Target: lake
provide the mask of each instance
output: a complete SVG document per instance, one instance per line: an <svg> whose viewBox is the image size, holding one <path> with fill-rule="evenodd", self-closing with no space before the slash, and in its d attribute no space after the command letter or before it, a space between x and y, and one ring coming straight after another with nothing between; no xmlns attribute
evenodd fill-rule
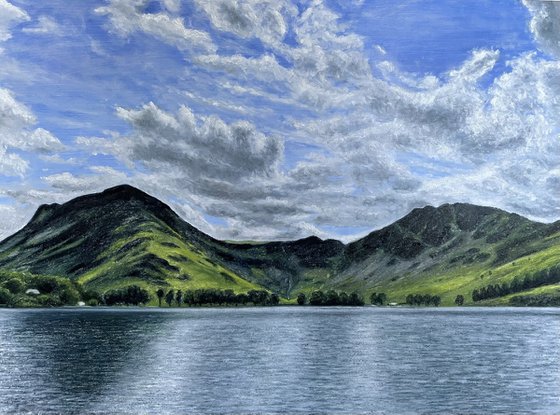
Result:
<svg viewBox="0 0 560 415"><path fill-rule="evenodd" d="M26 412L103 413L346 413L352 414L475 413L515 414L520 413L560 414L560 309L442 308L438 309L279 307L275 308L171 309L88 309L0 310L0 413Z"/></svg>

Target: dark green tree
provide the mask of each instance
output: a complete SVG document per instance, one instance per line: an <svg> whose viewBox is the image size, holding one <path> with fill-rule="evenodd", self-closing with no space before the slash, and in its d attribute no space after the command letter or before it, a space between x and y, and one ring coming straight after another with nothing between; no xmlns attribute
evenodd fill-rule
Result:
<svg viewBox="0 0 560 415"><path fill-rule="evenodd" d="M247 294L241 293L242 294L238 294L235 296L235 300L237 304L246 305L249 301L249 297L247 297Z"/></svg>
<svg viewBox="0 0 560 415"><path fill-rule="evenodd" d="M59 296L62 303L66 305L76 305L80 299L80 296L77 290L72 287L67 287L60 292Z"/></svg>
<svg viewBox="0 0 560 415"><path fill-rule="evenodd" d="M458 306L462 306L464 303L464 296L460 294L456 296L455 300L455 304Z"/></svg>
<svg viewBox="0 0 560 415"><path fill-rule="evenodd" d="M324 304L327 305L332 306L339 305L339 295L336 291L332 290L330 290L326 292Z"/></svg>
<svg viewBox="0 0 560 415"><path fill-rule="evenodd" d="M8 289L0 287L0 304L2 305L6 305L10 304L12 299L12 295L10 291Z"/></svg>
<svg viewBox="0 0 560 415"><path fill-rule="evenodd" d="M12 278L2 284L7 289L13 294L18 294L22 293L25 289L25 284L21 279L17 278Z"/></svg>
<svg viewBox="0 0 560 415"><path fill-rule="evenodd" d="M235 304L237 303L237 299L236 295L234 291L230 289L228 289L223 292L223 300L225 304Z"/></svg>
<svg viewBox="0 0 560 415"><path fill-rule="evenodd" d="M472 291L472 300L475 302L479 301L481 299L480 294L480 290L476 289Z"/></svg>
<svg viewBox="0 0 560 415"><path fill-rule="evenodd" d="M298 305L305 305L306 303L306 295L303 293L299 293L297 297L297 301Z"/></svg>
<svg viewBox="0 0 560 415"><path fill-rule="evenodd" d="M162 305L162 301L165 295L165 293L163 289L161 288L159 288L156 293L158 299L159 307L163 306Z"/></svg>
<svg viewBox="0 0 560 415"><path fill-rule="evenodd" d="M441 304L441 300L440 296L435 295L434 297L433 295L430 301L430 302L433 306L437 307Z"/></svg>
<svg viewBox="0 0 560 415"><path fill-rule="evenodd" d="M98 304L102 302L102 295L98 292L94 290L86 290L82 292L82 300L87 303L94 304Z"/></svg>
<svg viewBox="0 0 560 415"><path fill-rule="evenodd" d="M354 306L362 306L365 304L363 298L356 292L352 292L349 297L349 305Z"/></svg>
<svg viewBox="0 0 560 415"><path fill-rule="evenodd" d="M190 306L194 305L194 292L191 290L186 290L184 294L183 299L184 303Z"/></svg>
<svg viewBox="0 0 560 415"><path fill-rule="evenodd" d="M178 290L175 297L178 307L182 307L181 306L183 302L183 294L182 290Z"/></svg>
<svg viewBox="0 0 560 415"><path fill-rule="evenodd" d="M126 305L137 305L144 304L150 301L150 297L148 291L136 285L131 285L123 288L106 292L103 297L106 304L110 306L119 304Z"/></svg>
<svg viewBox="0 0 560 415"><path fill-rule="evenodd" d="M324 293L320 290L315 290L317 291L313 291L309 300L310 305L317 306L319 306L324 305L325 301L325 297Z"/></svg>
<svg viewBox="0 0 560 415"><path fill-rule="evenodd" d="M246 305L249 301L249 300L248 296L244 293L241 293L236 295L236 302L237 304Z"/></svg>
<svg viewBox="0 0 560 415"><path fill-rule="evenodd" d="M387 297L385 293L372 293L370 297L370 300L371 304L376 305L383 305L386 303L387 299Z"/></svg>
<svg viewBox="0 0 560 415"><path fill-rule="evenodd" d="M174 290L172 289L170 290L169 290L165 297L165 301L170 308L174 299Z"/></svg>
<svg viewBox="0 0 560 415"><path fill-rule="evenodd" d="M270 296L269 304L273 306L275 306L279 304L280 300L280 298L278 294L274 293L273 292Z"/></svg>
<svg viewBox="0 0 560 415"><path fill-rule="evenodd" d="M379 305L383 305L387 303L387 295L384 293L380 293L378 296Z"/></svg>

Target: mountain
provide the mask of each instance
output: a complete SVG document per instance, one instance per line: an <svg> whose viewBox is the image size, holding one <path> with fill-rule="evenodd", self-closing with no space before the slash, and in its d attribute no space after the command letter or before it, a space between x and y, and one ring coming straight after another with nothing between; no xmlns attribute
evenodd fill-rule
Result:
<svg viewBox="0 0 560 415"><path fill-rule="evenodd" d="M463 294L469 297L473 289L490 284L502 283L560 262L560 222L544 224L531 221L521 216L494 208L458 203L443 205L437 208L431 206L415 209L406 216L390 225L346 246L335 277L329 280L329 285L351 289L359 289L367 291L385 291L402 300L407 293L415 292L422 293L429 292L442 295L448 304L461 288ZM531 260L531 266L521 266Z"/></svg>
<svg viewBox="0 0 560 415"><path fill-rule="evenodd" d="M96 289L104 290L132 283L151 286L169 286L175 288L217 288L244 291L265 287L287 294L301 273L308 268L330 267L329 257L339 255L344 245L336 241L323 241L318 238L308 238L300 241L250 245L221 242L199 231L184 221L165 204L140 190L124 184L99 193L80 197L61 205L56 204L40 206L33 218L22 230L0 243L0 268L44 274L68 276Z"/></svg>
<svg viewBox="0 0 560 415"><path fill-rule="evenodd" d="M95 194L80 197L63 204L42 205L24 229L0 243L0 268L42 274L67 276L95 289L102 291L135 283L153 290L157 287L184 289L208 288L231 289L237 292L266 288L291 299L299 292L309 292L316 289L356 290L366 295L372 292L386 292L391 300L402 301L409 293L427 293L441 295L444 304L451 304L457 294L463 294L470 301L471 292L489 284L509 282L518 277L548 269L560 263L560 223L543 224L494 208L463 204L453 204L415 209L403 218L350 244L313 237L288 242L242 243L219 241L201 232L180 218L169 206L136 188L124 184ZM559 289L551 285L543 291Z"/></svg>

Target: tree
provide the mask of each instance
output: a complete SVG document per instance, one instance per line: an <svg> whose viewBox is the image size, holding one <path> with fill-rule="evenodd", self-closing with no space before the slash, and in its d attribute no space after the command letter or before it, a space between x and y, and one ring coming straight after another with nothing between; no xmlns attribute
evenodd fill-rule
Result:
<svg viewBox="0 0 560 415"><path fill-rule="evenodd" d="M4 288L0 288L0 304L5 305L11 304L10 303L12 299L12 295L9 290Z"/></svg>
<svg viewBox="0 0 560 415"><path fill-rule="evenodd" d="M263 290L250 290L247 294L249 301L255 305L265 305L269 303L270 299L270 295L267 291Z"/></svg>
<svg viewBox="0 0 560 415"><path fill-rule="evenodd" d="M104 300L106 304L110 306L120 304L131 305L129 304L135 305L144 304L148 302L150 298L148 291L136 285L132 285L121 289L113 290L109 291L104 294Z"/></svg>
<svg viewBox="0 0 560 415"><path fill-rule="evenodd" d="M343 306L349 305L349 298L347 293L343 291L339 295L339 301L340 305L345 305Z"/></svg>
<svg viewBox="0 0 560 415"><path fill-rule="evenodd" d="M79 294L77 290L71 287L70 287L63 289L60 295L60 300L61 300L63 304L70 305L76 305L80 299L80 298Z"/></svg>
<svg viewBox="0 0 560 415"><path fill-rule="evenodd" d="M363 298L356 292L352 292L349 297L349 305L354 306L362 306L365 304Z"/></svg>
<svg viewBox="0 0 560 415"><path fill-rule="evenodd" d="M158 297L159 307L163 306L162 305L162 301L165 295L165 293L163 289L161 288L159 288L156 293L157 297Z"/></svg>
<svg viewBox="0 0 560 415"><path fill-rule="evenodd" d="M510 285L510 290L513 294L522 290L522 282L519 276L515 276Z"/></svg>
<svg viewBox="0 0 560 415"><path fill-rule="evenodd" d="M228 289L223 292L223 300L225 303L226 304L235 304L236 302L236 295L234 291L230 289Z"/></svg>
<svg viewBox="0 0 560 415"><path fill-rule="evenodd" d="M178 307L181 307L181 305L183 301L183 294L181 290L178 290L176 294L176 300Z"/></svg>
<svg viewBox="0 0 560 415"><path fill-rule="evenodd" d="M25 289L25 285L23 281L22 281L18 278L11 278L2 285L7 289L13 294L17 294L22 293Z"/></svg>
<svg viewBox="0 0 560 415"><path fill-rule="evenodd" d="M455 300L455 304L458 306L462 306L464 303L464 296L459 294L459 295L456 296Z"/></svg>
<svg viewBox="0 0 560 415"><path fill-rule="evenodd" d="M299 293L297 297L297 301L298 305L305 305L306 303L306 295L303 293Z"/></svg>
<svg viewBox="0 0 560 415"><path fill-rule="evenodd" d="M370 300L371 304L376 305L383 305L386 303L387 299L387 297L385 293L381 293L377 294L378 293L372 293L370 297Z"/></svg>
<svg viewBox="0 0 560 415"><path fill-rule="evenodd" d="M380 293L378 296L379 305L383 305L387 303L387 295L384 293Z"/></svg>
<svg viewBox="0 0 560 415"><path fill-rule="evenodd" d="M86 290L82 292L82 299L84 302L94 304L92 303L98 304L102 302L102 295L98 292L94 290Z"/></svg>
<svg viewBox="0 0 560 415"><path fill-rule="evenodd" d="M53 292L59 288L59 282L56 278L52 277L48 277L38 276L34 281L35 288L36 288L42 293L49 294Z"/></svg>
<svg viewBox="0 0 560 415"><path fill-rule="evenodd" d="M279 304L280 298L278 294L274 293L273 292L270 296L269 304L275 306Z"/></svg>
<svg viewBox="0 0 560 415"><path fill-rule="evenodd" d="M328 290L325 297L325 305L333 306L339 304L339 296L337 292L333 290Z"/></svg>
<svg viewBox="0 0 560 415"><path fill-rule="evenodd" d="M324 293L320 290L317 290L312 292L311 296L309 301L310 305L317 306L324 305L325 299Z"/></svg>
<svg viewBox="0 0 560 415"><path fill-rule="evenodd" d="M246 305L249 301L249 299L247 295L243 293L241 293L236 295L236 299L235 300L237 304Z"/></svg>
<svg viewBox="0 0 560 415"><path fill-rule="evenodd" d="M475 302L479 301L481 299L480 295L480 291L476 289L472 291L472 300Z"/></svg>
<svg viewBox="0 0 560 415"><path fill-rule="evenodd" d="M170 308L174 298L174 290L172 289L170 290L169 290L165 297L165 301Z"/></svg>
<svg viewBox="0 0 560 415"><path fill-rule="evenodd" d="M440 296L436 296L438 295L432 297L430 302L436 307L440 306L441 300Z"/></svg>

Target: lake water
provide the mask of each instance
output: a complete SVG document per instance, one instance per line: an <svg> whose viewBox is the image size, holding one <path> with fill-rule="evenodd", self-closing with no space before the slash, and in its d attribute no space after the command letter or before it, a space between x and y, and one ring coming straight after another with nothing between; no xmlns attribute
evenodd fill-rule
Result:
<svg viewBox="0 0 560 415"><path fill-rule="evenodd" d="M161 310L157 309L94 309L0 310L0 413L28 412L101 413L361 413L383 414L560 413L560 309L505 309L461 308L443 309L317 308L280 307L270 308Z"/></svg>

